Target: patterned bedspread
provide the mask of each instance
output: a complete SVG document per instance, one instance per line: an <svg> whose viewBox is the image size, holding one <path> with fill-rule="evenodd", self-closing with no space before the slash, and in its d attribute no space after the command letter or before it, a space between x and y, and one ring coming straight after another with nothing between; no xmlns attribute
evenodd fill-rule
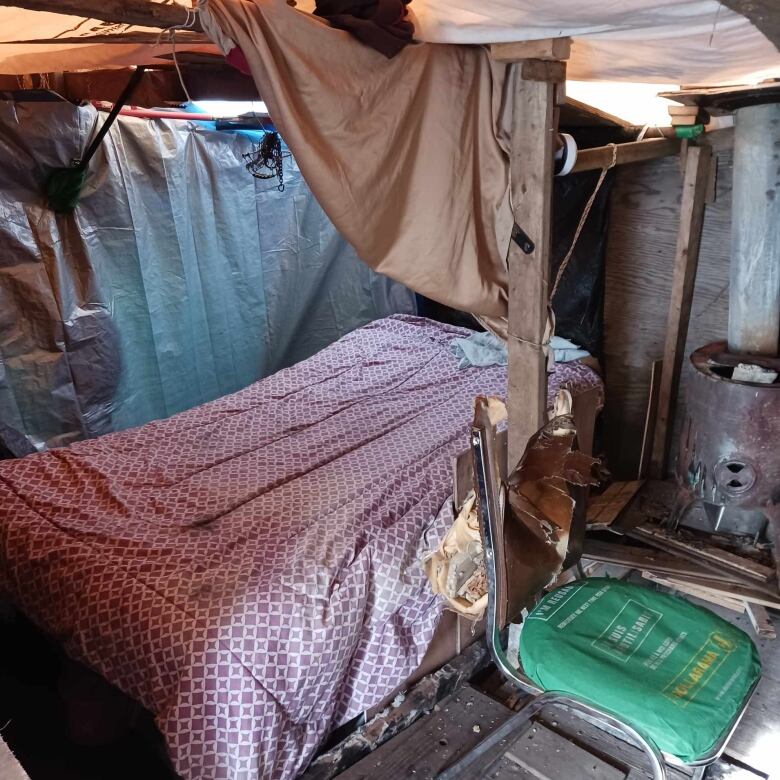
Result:
<svg viewBox="0 0 780 780"><path fill-rule="evenodd" d="M304 362L228 396L163 421L4 464L0 467L0 586L34 620L62 643L67 653L91 667L154 712L178 774L192 780L292 778L305 766L323 737L339 723L377 702L419 666L442 610L429 590L416 556L420 542L451 490L450 457L466 447L472 399L476 393L504 394L505 367L458 369L448 343L463 330L401 315L369 324ZM594 372L579 364L565 364L551 376L551 395L562 385L582 390L600 383Z"/></svg>

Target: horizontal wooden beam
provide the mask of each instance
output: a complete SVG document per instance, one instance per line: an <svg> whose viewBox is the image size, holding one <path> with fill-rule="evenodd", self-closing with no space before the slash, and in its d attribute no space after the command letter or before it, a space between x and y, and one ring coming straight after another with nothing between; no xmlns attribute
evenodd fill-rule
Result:
<svg viewBox="0 0 780 780"><path fill-rule="evenodd" d="M561 37L527 41L496 43L490 45L491 56L494 60L502 62L514 62L527 59L546 60L566 60L570 57L571 39L567 37Z"/></svg>
<svg viewBox="0 0 780 780"><path fill-rule="evenodd" d="M127 69L106 69L91 71L67 72L63 74L35 74L30 77L29 89L52 89L66 99L76 103L86 100L116 101L131 72ZM257 88L252 78L227 65L192 65L181 63L182 74L190 94L194 100L260 100ZM133 105L151 107L174 103L180 103L186 100L174 67L161 67L146 70L132 100ZM0 75L0 94L6 92L14 95L14 99L24 100L24 91L19 89L18 77Z"/></svg>
<svg viewBox="0 0 780 780"><path fill-rule="evenodd" d="M640 162L678 154L681 146L681 140L674 138L664 138L618 144L616 146L616 165ZM613 145L608 145L579 151L572 173L599 169L610 166L613 158Z"/></svg>
<svg viewBox="0 0 780 780"><path fill-rule="evenodd" d="M152 31L148 32L140 31L131 31L112 34L99 34L59 38L46 38L8 41L5 45L79 45L112 44L154 44L158 42L159 33ZM201 45L210 43L209 39L203 34L180 30L176 32L176 46L197 44ZM169 42L167 36L161 43Z"/></svg>
<svg viewBox="0 0 780 780"><path fill-rule="evenodd" d="M184 23L187 11L180 5L154 2L147 0L0 0L0 6L8 6L22 8L28 10L62 14L95 19L108 22L156 28L167 28ZM191 30L201 31L199 19Z"/></svg>
<svg viewBox="0 0 780 780"><path fill-rule="evenodd" d="M520 63L522 79L529 81L540 81L561 84L565 83L566 77L566 65L565 61L556 61L536 59L527 59Z"/></svg>

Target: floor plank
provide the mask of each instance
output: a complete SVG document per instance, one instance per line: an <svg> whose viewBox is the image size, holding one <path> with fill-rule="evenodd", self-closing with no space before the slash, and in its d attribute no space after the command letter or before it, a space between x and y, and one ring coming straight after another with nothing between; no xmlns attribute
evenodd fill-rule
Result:
<svg viewBox="0 0 780 780"><path fill-rule="evenodd" d="M425 780L435 777L440 771L478 744L486 736L511 715L511 710L470 686L465 686L453 695L442 701L433 712L419 720L410 727L340 775L338 780L399 780L404 777Z"/></svg>
<svg viewBox="0 0 780 780"><path fill-rule="evenodd" d="M624 771L624 776L634 780L644 780L652 777L646 755L634 745L606 732L599 727L578 715L559 707L545 709L540 713L539 724L561 735L561 740L568 739L594 757L600 757L611 765ZM689 773L673 767L667 767L668 780L689 780ZM562 773L556 776L561 779L568 776Z"/></svg>
<svg viewBox="0 0 780 780"><path fill-rule="evenodd" d="M627 773L625 765L621 767L608 762L579 746L565 737L541 724L536 724L510 747L506 754L506 758L515 763L528 775L539 780L557 780L561 778L578 778L578 780L625 780Z"/></svg>

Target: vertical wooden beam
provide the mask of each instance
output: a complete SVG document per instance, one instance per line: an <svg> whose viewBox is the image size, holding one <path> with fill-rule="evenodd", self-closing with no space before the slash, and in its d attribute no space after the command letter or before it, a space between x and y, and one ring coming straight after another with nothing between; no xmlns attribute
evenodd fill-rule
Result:
<svg viewBox="0 0 780 780"><path fill-rule="evenodd" d="M554 120L555 84L549 81L533 81L522 78L520 65L515 63L510 166L510 176L514 222L533 243L533 250L528 254L512 239L508 255L509 290L508 357L508 468L511 473L524 451L528 440L545 422L547 386L545 356L541 347L545 334L549 294L551 213L554 142L556 129Z"/></svg>
<svg viewBox="0 0 780 780"><path fill-rule="evenodd" d="M690 146L687 151L682 193L681 210L674 264L671 298L668 313L665 345L650 473L657 478L663 478L666 471L673 424L673 416L688 329L698 262L699 250L710 171L711 146Z"/></svg>

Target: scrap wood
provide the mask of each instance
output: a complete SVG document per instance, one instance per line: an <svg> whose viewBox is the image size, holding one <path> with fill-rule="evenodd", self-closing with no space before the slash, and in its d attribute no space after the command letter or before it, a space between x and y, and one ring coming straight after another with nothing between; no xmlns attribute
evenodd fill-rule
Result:
<svg viewBox="0 0 780 780"><path fill-rule="evenodd" d="M687 539L663 529L654 524L646 522L639 526L625 532L631 537L668 551L688 554L700 559L716 563L751 579L766 583L773 579L776 572L771 568L747 558L697 540Z"/></svg>
<svg viewBox="0 0 780 780"><path fill-rule="evenodd" d="M745 604L747 615L758 637L766 639L776 639L776 631L768 613L765 607L761 605L752 603L746 601Z"/></svg>
<svg viewBox="0 0 780 780"><path fill-rule="evenodd" d="M741 583L718 583L714 581L685 575L674 575L673 580L682 584L691 586L733 599L737 599L780 610L780 596L775 582L765 585Z"/></svg>
<svg viewBox="0 0 780 780"><path fill-rule="evenodd" d="M608 486L603 493L590 499L588 504L586 518L588 528L597 527L608 527L615 520L634 497L643 484L643 480L634 480L636 481L615 482Z"/></svg>
<svg viewBox="0 0 780 780"><path fill-rule="evenodd" d="M650 571L662 574L695 576L702 579L745 584L745 578L735 573L718 568L711 562L693 561L668 552L663 552L651 547L638 547L601 541L596 539L586 538L583 550L583 557L642 571Z"/></svg>
<svg viewBox="0 0 780 780"><path fill-rule="evenodd" d="M677 490L674 482L667 480L645 480L636 500L629 503L619 517L610 527L611 531L623 534L650 520L661 525L669 521Z"/></svg>
<svg viewBox="0 0 780 780"><path fill-rule="evenodd" d="M640 461L638 471L638 478L643 479L647 474L652 455L653 437L657 415L658 403L663 365L663 360L656 360L652 364L647 406L640 453Z"/></svg>
<svg viewBox="0 0 780 780"><path fill-rule="evenodd" d="M739 599L721 595L711 590L688 584L675 579L664 577L652 572L644 571L642 573L643 578L685 594L740 613L745 612L746 608L744 601Z"/></svg>

